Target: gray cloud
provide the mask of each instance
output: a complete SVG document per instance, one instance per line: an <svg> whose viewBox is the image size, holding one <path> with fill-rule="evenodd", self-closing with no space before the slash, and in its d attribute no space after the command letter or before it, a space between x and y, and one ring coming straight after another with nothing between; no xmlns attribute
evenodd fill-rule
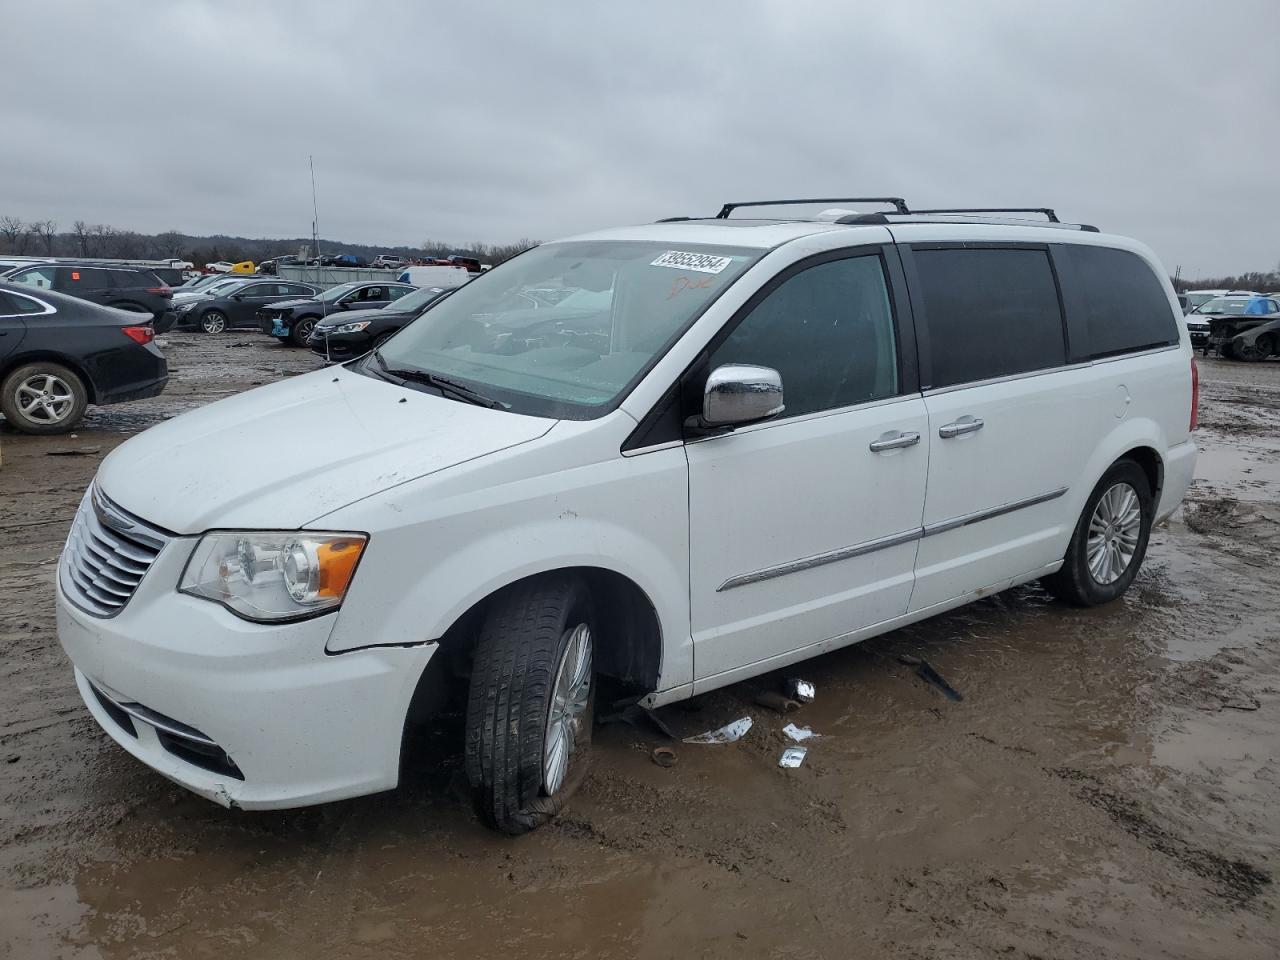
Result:
<svg viewBox="0 0 1280 960"><path fill-rule="evenodd" d="M853 192L898 192L920 206L983 203L1056 206L1063 215L1141 238L1190 275L1274 268L1280 257L1280 55L1280 6L1272 0L1205 5L1188 2L1037 4L999 2L870 4L729 2L597 4L278 4L230 2L12 3L3 6L0 212L29 218L82 219L142 230L280 236L308 234L312 215L306 156L315 154L323 234L369 244L543 238L668 215L713 212L724 199Z"/></svg>

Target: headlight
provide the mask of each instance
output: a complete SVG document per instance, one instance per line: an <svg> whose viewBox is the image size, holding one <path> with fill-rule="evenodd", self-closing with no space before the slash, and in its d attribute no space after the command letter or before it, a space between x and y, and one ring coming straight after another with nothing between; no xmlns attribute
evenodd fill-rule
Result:
<svg viewBox="0 0 1280 960"><path fill-rule="evenodd" d="M197 306L197 301L189 301L184 303L179 304L177 308L178 312L188 312Z"/></svg>
<svg viewBox="0 0 1280 960"><path fill-rule="evenodd" d="M331 330L327 330L324 332L339 333L353 333L362 331L370 325L371 321L359 321L341 324L335 327Z"/></svg>
<svg viewBox="0 0 1280 960"><path fill-rule="evenodd" d="M368 539L364 534L295 532L229 532L207 534L201 539L185 569L179 588L183 593L220 603L237 615L256 622L288 621L310 617L340 607Z"/></svg>

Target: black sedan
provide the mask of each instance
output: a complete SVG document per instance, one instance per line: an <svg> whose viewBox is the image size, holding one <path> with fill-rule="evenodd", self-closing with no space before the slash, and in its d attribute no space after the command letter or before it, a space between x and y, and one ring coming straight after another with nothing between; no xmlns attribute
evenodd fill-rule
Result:
<svg viewBox="0 0 1280 960"><path fill-rule="evenodd" d="M168 377L166 359L154 343L154 331L149 318L59 293L0 282L0 411L11 428L30 434L59 434L73 429L90 403L102 405L156 396L162 392Z"/></svg>
<svg viewBox="0 0 1280 960"><path fill-rule="evenodd" d="M259 326L258 312L261 308L282 302L315 297L320 291L315 287L300 282L272 281L247 281L238 285L233 282L212 291L206 296L187 300L176 307L177 319L175 326L179 329L199 329L207 333L220 333L229 328L255 328Z"/></svg>
<svg viewBox="0 0 1280 960"><path fill-rule="evenodd" d="M368 352L418 317L443 297L453 292L453 288L430 287L417 289L383 308L370 310L354 310L326 317L313 328L307 343L313 351L329 360L338 361L350 359Z"/></svg>
<svg viewBox="0 0 1280 960"><path fill-rule="evenodd" d="M284 301L259 309L257 315L261 331L285 342L300 346L306 345L316 324L327 316L343 311L379 309L418 289L408 284L373 281L357 281L335 286L310 299Z"/></svg>

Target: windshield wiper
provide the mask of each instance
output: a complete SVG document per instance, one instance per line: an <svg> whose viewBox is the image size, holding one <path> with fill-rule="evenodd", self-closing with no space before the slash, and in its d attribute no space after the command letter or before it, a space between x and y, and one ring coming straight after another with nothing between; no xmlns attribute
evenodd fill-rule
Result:
<svg viewBox="0 0 1280 960"><path fill-rule="evenodd" d="M435 388L443 395L452 399L491 409L508 409L509 405L484 395L461 383L426 371L412 368L390 368L378 350L374 350L372 355L384 377L421 384Z"/></svg>

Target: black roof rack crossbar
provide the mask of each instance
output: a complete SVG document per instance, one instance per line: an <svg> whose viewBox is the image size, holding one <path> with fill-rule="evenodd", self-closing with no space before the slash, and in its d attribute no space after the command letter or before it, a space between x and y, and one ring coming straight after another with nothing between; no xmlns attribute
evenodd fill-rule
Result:
<svg viewBox="0 0 1280 960"><path fill-rule="evenodd" d="M1050 208L1010 208L991 207L987 208L957 208L912 210L911 213L925 215L1004 213L1037 213L1045 215L1048 221L1054 223L1060 222L1054 210Z"/></svg>
<svg viewBox="0 0 1280 960"><path fill-rule="evenodd" d="M734 209L745 207L774 206L825 203L875 203L893 205L899 214L906 214L910 212L904 199L896 197L860 197L856 198L843 197L839 198L811 198L787 200L755 201L731 203L725 203L717 215L715 219L727 219Z"/></svg>

